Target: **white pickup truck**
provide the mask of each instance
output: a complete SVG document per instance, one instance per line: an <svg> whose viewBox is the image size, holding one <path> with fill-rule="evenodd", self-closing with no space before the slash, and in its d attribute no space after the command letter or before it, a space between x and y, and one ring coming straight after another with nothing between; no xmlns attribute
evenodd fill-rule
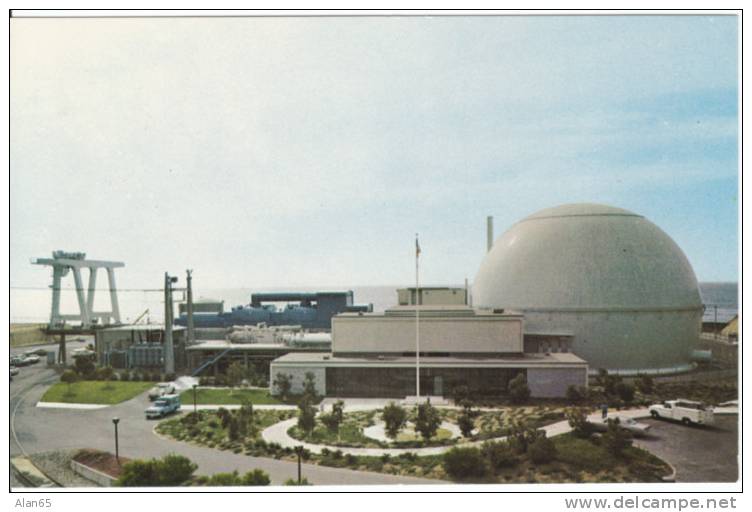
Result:
<svg viewBox="0 0 752 512"><path fill-rule="evenodd" d="M650 413L653 418L662 418L680 421L685 425L696 424L708 425L713 423L714 419L714 413L712 407L705 406L703 403L689 400L678 399L663 402L665 403L651 405L649 408Z"/></svg>

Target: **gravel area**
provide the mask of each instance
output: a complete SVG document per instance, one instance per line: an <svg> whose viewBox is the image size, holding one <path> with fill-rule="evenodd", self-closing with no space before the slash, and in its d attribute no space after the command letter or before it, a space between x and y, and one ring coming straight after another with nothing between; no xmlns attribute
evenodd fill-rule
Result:
<svg viewBox="0 0 752 512"><path fill-rule="evenodd" d="M70 467L70 463L73 456L78 450L59 450L34 454L29 456L32 462L42 471L52 479L64 487L98 487L98 485L92 481L82 477L75 473Z"/></svg>

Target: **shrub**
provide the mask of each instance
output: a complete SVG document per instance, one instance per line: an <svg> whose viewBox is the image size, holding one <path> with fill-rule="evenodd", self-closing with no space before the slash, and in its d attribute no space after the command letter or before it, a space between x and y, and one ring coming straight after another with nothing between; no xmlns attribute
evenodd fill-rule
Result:
<svg viewBox="0 0 752 512"><path fill-rule="evenodd" d="M481 451L483 456L491 469L499 469L505 467L511 467L517 464L518 460L512 447L507 441L488 441L482 444Z"/></svg>
<svg viewBox="0 0 752 512"><path fill-rule="evenodd" d="M289 478L291 479L286 480L284 484L286 486L296 486L301 485L303 486L314 485L308 481L306 477L302 478L300 482L299 482L295 479Z"/></svg>
<svg viewBox="0 0 752 512"><path fill-rule="evenodd" d="M277 373L274 378L273 383L273 387L276 392L280 397L282 401L286 401L288 399L292 386L292 376L288 374L281 373Z"/></svg>
<svg viewBox="0 0 752 512"><path fill-rule="evenodd" d="M488 471L486 463L480 450L473 447L455 447L448 451L443 456L443 467L447 474L452 478L457 480L474 479L485 477Z"/></svg>
<svg viewBox="0 0 752 512"><path fill-rule="evenodd" d="M243 476L242 485L269 485L271 481L268 473L259 469L255 469L252 471L250 471Z"/></svg>
<svg viewBox="0 0 752 512"><path fill-rule="evenodd" d="M392 402L385 406L382 412L382 418L385 423L385 431L387 436L393 439L396 438L400 430L404 427L407 420L407 412L400 406Z"/></svg>
<svg viewBox="0 0 752 512"><path fill-rule="evenodd" d="M222 407L217 410L217 415L223 428L225 429L228 428L230 421L232 417L230 411Z"/></svg>
<svg viewBox="0 0 752 512"><path fill-rule="evenodd" d="M441 422L441 419L437 409L428 402L417 405L416 409L415 430L420 433L424 440L427 441L431 439L436 433Z"/></svg>
<svg viewBox="0 0 752 512"><path fill-rule="evenodd" d="M300 413L298 419L298 427L309 436L310 436L315 426L315 422L316 410L308 399L303 399L299 405Z"/></svg>
<svg viewBox="0 0 752 512"><path fill-rule="evenodd" d="M511 401L516 404L521 404L526 402L530 396L530 391L524 374L521 373L511 380L508 385L508 392Z"/></svg>
<svg viewBox="0 0 752 512"><path fill-rule="evenodd" d="M95 372L95 367L94 363L90 357L77 357L74 364L74 368L76 372L81 377L87 380L89 380L94 376Z"/></svg>
<svg viewBox="0 0 752 512"><path fill-rule="evenodd" d="M641 393L646 394L652 393L654 389L654 382L651 376L646 374L642 374L638 381L637 386Z"/></svg>
<svg viewBox="0 0 752 512"><path fill-rule="evenodd" d="M130 487L167 486L178 486L190 480L197 466L184 456L170 454L160 459L142 460L138 459L125 463L121 474L115 485Z"/></svg>
<svg viewBox="0 0 752 512"><path fill-rule="evenodd" d="M471 437L473 429L475 428L474 413L467 404L463 409L457 420L457 423L463 436L467 438Z"/></svg>
<svg viewBox="0 0 752 512"><path fill-rule="evenodd" d="M178 376L174 373L167 373L165 376L165 381L169 381L170 382L174 381L177 377Z"/></svg>
<svg viewBox="0 0 752 512"><path fill-rule="evenodd" d="M455 404L463 407L468 406L472 403L472 396L469 387L466 385L459 385L454 388L452 394L454 398Z"/></svg>
<svg viewBox="0 0 752 512"><path fill-rule="evenodd" d="M315 376L313 372L306 372L303 385L303 398L307 397L310 401L315 401L318 397L316 390Z"/></svg>
<svg viewBox="0 0 752 512"><path fill-rule="evenodd" d="M60 381L70 385L71 384L77 381L79 377L77 373L71 370L66 370L61 374Z"/></svg>
<svg viewBox="0 0 752 512"><path fill-rule="evenodd" d="M239 486L243 484L239 476L237 470L232 472L227 472L217 473L211 476L206 483L206 485L211 486Z"/></svg>
<svg viewBox="0 0 752 512"><path fill-rule="evenodd" d="M630 433L619 426L619 419L612 420L608 419L608 428L602 437L602 445L613 457L620 457L627 448L632 445L632 437Z"/></svg>
<svg viewBox="0 0 752 512"><path fill-rule="evenodd" d="M575 435L580 438L587 438L593 433L593 426L587 420L586 409L582 408L571 408L567 410L566 415L569 425L572 428Z"/></svg>
<svg viewBox="0 0 752 512"><path fill-rule="evenodd" d="M565 397L567 401L573 404L579 404L588 399L589 395L588 389L584 386L579 386L571 385L567 388Z"/></svg>
<svg viewBox="0 0 752 512"><path fill-rule="evenodd" d="M99 367L94 370L94 378L98 381L102 381L111 380L113 373L113 369L108 366L106 367Z"/></svg>
<svg viewBox="0 0 752 512"><path fill-rule="evenodd" d="M618 382L615 387L615 390L620 399L626 403L630 403L633 401L635 393L635 389L632 385L622 382Z"/></svg>
<svg viewBox="0 0 752 512"><path fill-rule="evenodd" d="M535 464L543 464L553 461L557 453L556 447L552 440L546 437L540 437L529 445L528 451L531 459Z"/></svg>

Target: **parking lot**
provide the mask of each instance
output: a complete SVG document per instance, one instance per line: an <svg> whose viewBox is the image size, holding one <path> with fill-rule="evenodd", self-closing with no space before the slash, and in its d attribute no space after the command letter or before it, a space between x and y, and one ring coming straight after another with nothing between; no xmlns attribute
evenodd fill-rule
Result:
<svg viewBox="0 0 752 512"><path fill-rule="evenodd" d="M651 425L651 435L635 441L636 445L645 448L673 465L677 469L676 482L735 482L738 478L738 414L731 415L715 415L715 425L708 427L692 426L688 427L678 423L662 420L645 419L639 421Z"/></svg>

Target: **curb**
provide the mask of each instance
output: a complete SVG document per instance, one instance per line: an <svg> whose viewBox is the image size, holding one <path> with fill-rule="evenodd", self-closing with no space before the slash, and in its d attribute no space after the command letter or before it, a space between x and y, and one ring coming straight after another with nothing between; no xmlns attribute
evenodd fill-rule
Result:
<svg viewBox="0 0 752 512"><path fill-rule="evenodd" d="M12 457L10 461L12 467L21 477L32 485L32 487L43 488L62 487L48 477L39 469L25 456L19 456L15 457Z"/></svg>

